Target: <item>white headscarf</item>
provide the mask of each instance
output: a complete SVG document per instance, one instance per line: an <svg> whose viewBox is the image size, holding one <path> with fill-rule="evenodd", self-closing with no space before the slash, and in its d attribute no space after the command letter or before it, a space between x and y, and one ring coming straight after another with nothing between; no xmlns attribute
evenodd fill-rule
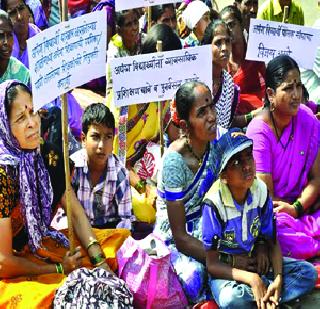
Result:
<svg viewBox="0 0 320 309"><path fill-rule="evenodd" d="M192 30L194 29L196 25L205 13L210 12L210 11L209 7L205 5L202 1L198 0L195 0L189 4L185 10L182 14L182 17L184 22L189 29Z"/></svg>

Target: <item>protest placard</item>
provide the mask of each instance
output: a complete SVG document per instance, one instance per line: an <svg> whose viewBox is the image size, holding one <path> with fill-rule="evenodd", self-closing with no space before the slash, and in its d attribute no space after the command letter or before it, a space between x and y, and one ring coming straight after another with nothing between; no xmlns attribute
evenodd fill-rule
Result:
<svg viewBox="0 0 320 309"><path fill-rule="evenodd" d="M121 106L163 100L172 99L176 91L180 85L188 81L199 81L203 82L212 88L212 54L210 45L194 47L188 49L140 55L129 57L115 58L110 61L110 66L112 74L114 94L114 102L117 107Z"/></svg>
<svg viewBox="0 0 320 309"><path fill-rule="evenodd" d="M249 38L247 50L246 59L260 61L268 62L280 54L285 54L290 56L296 60L300 67L307 69L312 69L316 54L317 48L320 44L320 29L311 28L292 24L288 24L270 21L251 19L250 21Z"/></svg>
<svg viewBox="0 0 320 309"><path fill-rule="evenodd" d="M106 11L102 10L85 15L67 22L63 22L40 33L27 41L27 45L31 77L32 84L34 109L37 110L45 104L50 102L60 95L91 80L105 75L106 49Z"/></svg>
<svg viewBox="0 0 320 309"><path fill-rule="evenodd" d="M115 7L116 11L120 11L134 8L138 8L152 6L170 3L171 3L175 2L171 0L127 0L116 0Z"/></svg>

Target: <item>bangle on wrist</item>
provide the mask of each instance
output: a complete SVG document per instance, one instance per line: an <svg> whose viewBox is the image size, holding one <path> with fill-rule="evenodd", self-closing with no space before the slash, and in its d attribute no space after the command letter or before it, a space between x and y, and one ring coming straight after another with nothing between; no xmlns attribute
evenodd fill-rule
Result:
<svg viewBox="0 0 320 309"><path fill-rule="evenodd" d="M94 239L90 241L86 248L87 250L88 251L91 246L95 245L99 245L100 247L100 242L99 244L98 240Z"/></svg>
<svg viewBox="0 0 320 309"><path fill-rule="evenodd" d="M229 264L229 255L221 252L220 254L219 252L219 258L220 262L222 262L228 264Z"/></svg>
<svg viewBox="0 0 320 309"><path fill-rule="evenodd" d="M98 267L105 263L106 263L106 259L103 260L98 263L94 265L94 267Z"/></svg>
<svg viewBox="0 0 320 309"><path fill-rule="evenodd" d="M103 252L98 254L94 256L91 256L90 258L90 262L91 262L93 266L98 266L102 264L104 264L100 262L105 262L106 257L105 256Z"/></svg>
<svg viewBox="0 0 320 309"><path fill-rule="evenodd" d="M145 187L146 185L145 181L141 180L139 180L134 187L139 193L143 193L145 191Z"/></svg>
<svg viewBox="0 0 320 309"><path fill-rule="evenodd" d="M231 255L232 259L232 264L231 265L234 269L235 266L235 261L236 263L235 259L236 260L234 255Z"/></svg>
<svg viewBox="0 0 320 309"><path fill-rule="evenodd" d="M234 262L233 255L227 253L221 252L219 254L219 258L220 262L227 264L231 266L233 266Z"/></svg>
<svg viewBox="0 0 320 309"><path fill-rule="evenodd" d="M252 112L247 113L249 114L245 114L246 125L247 124L248 125L253 118L253 116Z"/></svg>
<svg viewBox="0 0 320 309"><path fill-rule="evenodd" d="M299 217L303 215L304 211L304 209L300 201L298 200L296 200L292 205L294 208L297 214L297 217Z"/></svg>
<svg viewBox="0 0 320 309"><path fill-rule="evenodd" d="M56 268L56 272L60 274L64 274L64 269L61 263L56 263L55 266Z"/></svg>

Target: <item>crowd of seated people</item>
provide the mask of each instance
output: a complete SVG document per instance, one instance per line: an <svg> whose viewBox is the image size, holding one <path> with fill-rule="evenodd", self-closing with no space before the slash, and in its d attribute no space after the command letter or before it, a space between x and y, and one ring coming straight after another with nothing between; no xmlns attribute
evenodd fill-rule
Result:
<svg viewBox="0 0 320 309"><path fill-rule="evenodd" d="M290 8L285 22L304 25L305 17L301 6L294 1L267 0L258 9L258 1L240 0L220 9L218 1L187 0L144 8L133 8L117 12L115 0L68 0L69 18L75 18L94 11L105 10L107 19L106 75L82 86L105 95L105 103L92 102L84 108L69 92L69 137L77 144L76 151L69 156L71 174L66 177L62 150L60 103L58 99L46 105L38 112L34 112L27 47L27 40L60 21L59 0L1 0L0 25L0 227L2 238L0 249L0 306L25 306L31 302L33 307L50 308L57 290L67 286L68 280L77 274L79 297L85 299L86 280L90 277L88 270L99 269L108 279L122 277L118 270L117 252L128 237L140 240L151 234L164 244L170 252L170 263L190 306L208 301L222 308L274 308L308 294L316 285L318 274L312 262L320 255L320 198L319 110L313 84L302 82L308 72L298 66L297 61L288 55L279 55L268 63L247 60L246 55L250 31L250 17L282 22L286 6ZM162 52L209 45L212 53L212 85L207 85L199 81L186 82L177 89L173 99L160 102L147 102L120 107L114 105L114 92L110 64L113 59L157 52L157 41L162 41ZM72 205L69 221L74 231L74 250L70 250L69 233L66 214L67 196ZM116 302L120 308L132 308L132 294L126 289ZM49 124L59 136L51 140L44 127L48 127L48 114L60 119ZM159 103L163 110L161 131L158 116Z"/></svg>

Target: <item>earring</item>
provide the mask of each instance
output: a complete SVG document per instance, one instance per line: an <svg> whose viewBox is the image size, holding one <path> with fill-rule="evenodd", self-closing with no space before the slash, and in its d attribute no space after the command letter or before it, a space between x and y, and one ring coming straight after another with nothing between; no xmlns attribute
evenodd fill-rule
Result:
<svg viewBox="0 0 320 309"><path fill-rule="evenodd" d="M269 110L271 111L269 112L273 112L275 109L275 107L273 103L271 103L270 106Z"/></svg>
<svg viewBox="0 0 320 309"><path fill-rule="evenodd" d="M189 145L190 145L190 140L189 133L184 132L184 136L186 140L186 144Z"/></svg>

